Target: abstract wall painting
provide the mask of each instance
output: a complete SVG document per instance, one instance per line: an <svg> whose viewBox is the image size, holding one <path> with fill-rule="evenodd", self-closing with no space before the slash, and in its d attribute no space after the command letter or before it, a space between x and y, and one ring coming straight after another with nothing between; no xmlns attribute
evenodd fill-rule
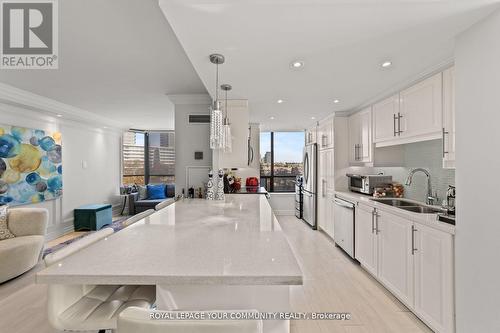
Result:
<svg viewBox="0 0 500 333"><path fill-rule="evenodd" d="M52 200L62 196L62 149L61 136L60 132L50 133L43 130L33 129L4 125L0 125L0 205L6 205L13 206Z"/></svg>

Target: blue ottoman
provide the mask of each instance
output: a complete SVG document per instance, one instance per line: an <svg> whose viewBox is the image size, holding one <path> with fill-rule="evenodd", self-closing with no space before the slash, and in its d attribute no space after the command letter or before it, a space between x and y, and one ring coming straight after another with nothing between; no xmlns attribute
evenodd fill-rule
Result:
<svg viewBox="0 0 500 333"><path fill-rule="evenodd" d="M103 226L112 224L112 206L108 204L95 204L89 205L82 206L74 210L74 227L75 231L84 230L100 230Z"/></svg>

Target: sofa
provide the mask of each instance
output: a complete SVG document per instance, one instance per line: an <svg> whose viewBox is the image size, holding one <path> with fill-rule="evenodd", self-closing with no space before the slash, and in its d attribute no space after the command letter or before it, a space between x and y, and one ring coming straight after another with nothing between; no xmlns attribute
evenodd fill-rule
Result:
<svg viewBox="0 0 500 333"><path fill-rule="evenodd" d="M147 187L139 187L139 192L131 194L129 198L129 212L133 215L146 211L150 209L155 209L156 205L166 200L175 200L175 184L165 184L165 198L159 199L151 198L146 188Z"/></svg>
<svg viewBox="0 0 500 333"><path fill-rule="evenodd" d="M45 241L45 237L48 221L48 210L40 208L19 208L8 210L7 220L8 228L16 237L0 240L0 284L18 276L26 272L35 266L38 262L41 256Z"/></svg>

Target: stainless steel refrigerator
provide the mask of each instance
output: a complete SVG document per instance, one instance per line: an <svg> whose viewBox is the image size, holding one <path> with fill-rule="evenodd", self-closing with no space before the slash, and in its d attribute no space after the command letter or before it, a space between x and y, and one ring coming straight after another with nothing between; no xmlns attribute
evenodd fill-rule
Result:
<svg viewBox="0 0 500 333"><path fill-rule="evenodd" d="M317 224L316 220L317 212L317 200L316 196L317 190L317 144L309 144L304 147L303 162L304 173L303 178L303 186L302 190L303 194L303 220L310 225L313 229L317 229Z"/></svg>

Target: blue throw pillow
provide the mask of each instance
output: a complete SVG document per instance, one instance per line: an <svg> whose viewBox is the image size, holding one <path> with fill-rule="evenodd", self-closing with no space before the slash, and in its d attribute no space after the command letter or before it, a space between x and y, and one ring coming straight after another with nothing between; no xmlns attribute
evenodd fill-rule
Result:
<svg viewBox="0 0 500 333"><path fill-rule="evenodd" d="M164 184L161 184L157 185L147 185L148 199L151 200L166 199L165 192L165 186Z"/></svg>

